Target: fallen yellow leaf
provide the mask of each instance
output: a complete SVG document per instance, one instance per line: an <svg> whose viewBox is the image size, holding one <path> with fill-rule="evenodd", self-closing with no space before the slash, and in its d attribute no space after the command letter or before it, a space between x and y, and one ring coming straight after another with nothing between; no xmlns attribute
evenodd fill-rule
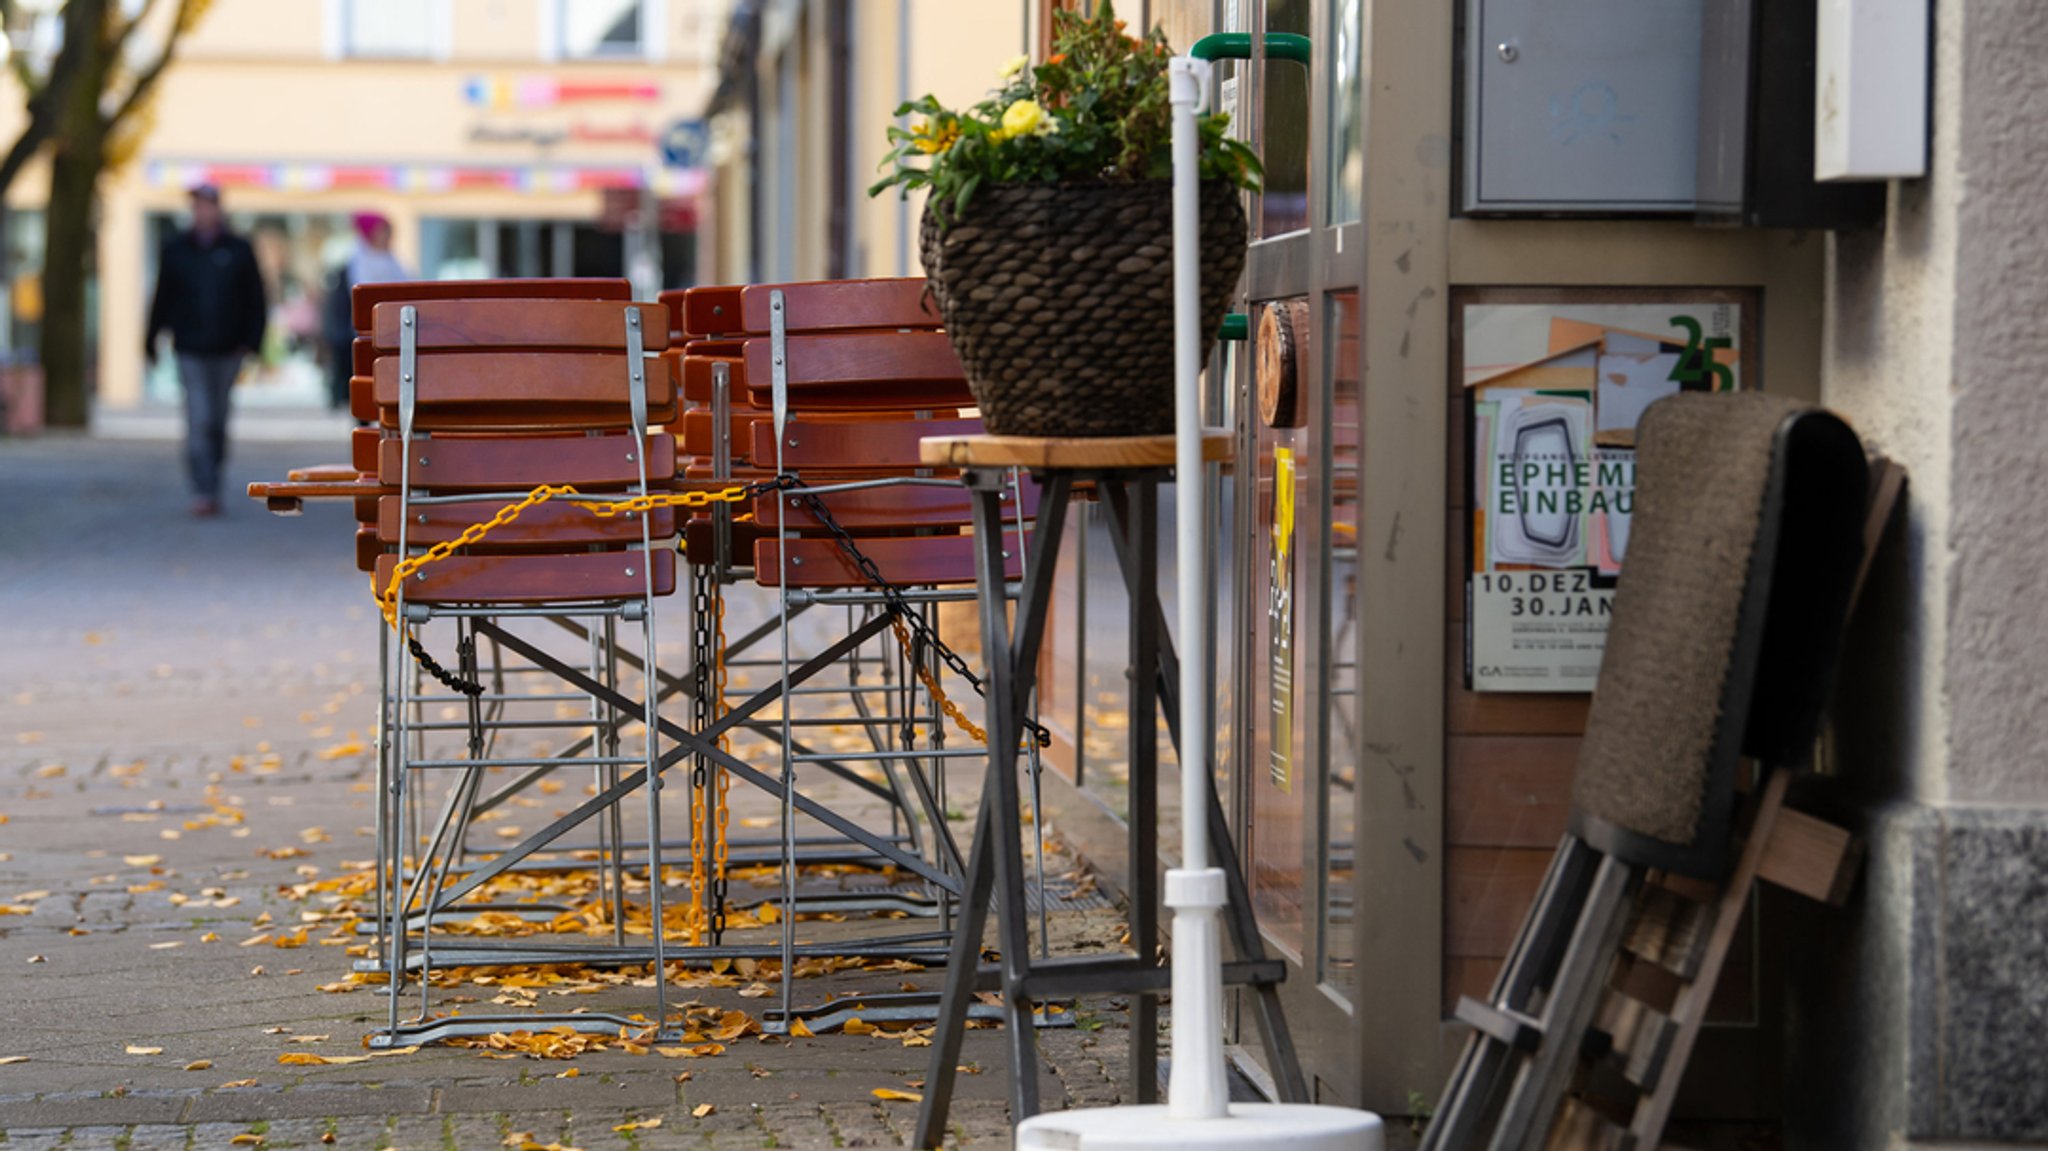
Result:
<svg viewBox="0 0 2048 1151"><path fill-rule="evenodd" d="M27 1056L15 1055L17 1056L10 1056L0 1057L0 1066L26 1062L31 1058Z"/></svg>
<svg viewBox="0 0 2048 1151"><path fill-rule="evenodd" d="M324 1056L308 1052L290 1052L278 1055L277 1062L282 1065L337 1065L357 1063L367 1061L372 1057L368 1055L352 1056Z"/></svg>
<svg viewBox="0 0 2048 1151"><path fill-rule="evenodd" d="M706 1103L695 1106L691 1112L693 1118L703 1118L715 1113L715 1105L709 1103Z"/></svg>
<svg viewBox="0 0 2048 1151"><path fill-rule="evenodd" d="M876 1088L871 1093L875 1098L885 1101L916 1102L922 1102L922 1095L918 1093L901 1091L887 1088Z"/></svg>
<svg viewBox="0 0 2048 1151"><path fill-rule="evenodd" d="M265 1142L265 1137L259 1134L251 1133L244 1133L231 1138L230 1143L235 1145L262 1146Z"/></svg>
<svg viewBox="0 0 2048 1151"><path fill-rule="evenodd" d="M126 865L133 867L141 867L154 866L161 863L161 856L154 854L141 854L137 855L123 855L123 860Z"/></svg>
<svg viewBox="0 0 2048 1151"><path fill-rule="evenodd" d="M252 1078L226 1082L220 1085L222 1089L232 1089L248 1087L257 1085L258 1080Z"/></svg>
<svg viewBox="0 0 2048 1151"><path fill-rule="evenodd" d="M187 1064L182 1069L189 1072L205 1070L212 1068L212 1060L200 1059Z"/></svg>
<svg viewBox="0 0 2048 1151"><path fill-rule="evenodd" d="M632 1121L614 1126L613 1131L618 1132L629 1132L648 1129L659 1128L664 1121L661 1117L658 1116L644 1120Z"/></svg>
<svg viewBox="0 0 2048 1151"><path fill-rule="evenodd" d="M160 1054L163 1049L159 1046L128 1045L125 1049L126 1054L144 1056Z"/></svg>
<svg viewBox="0 0 2048 1151"><path fill-rule="evenodd" d="M796 1019L791 1023L790 1031L791 1037L815 1037L815 1033L800 1019Z"/></svg>

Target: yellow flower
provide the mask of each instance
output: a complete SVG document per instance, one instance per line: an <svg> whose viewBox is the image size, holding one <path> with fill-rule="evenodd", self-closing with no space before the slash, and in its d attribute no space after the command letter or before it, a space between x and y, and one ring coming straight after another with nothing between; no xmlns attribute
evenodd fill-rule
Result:
<svg viewBox="0 0 2048 1151"><path fill-rule="evenodd" d="M961 134L958 123L949 119L936 127L927 119L921 118L912 123L913 145L918 151L928 155L940 153L950 149Z"/></svg>
<svg viewBox="0 0 2048 1151"><path fill-rule="evenodd" d="M1025 55L1018 55L1005 63L999 73L999 77L1005 81L1011 80L1023 71L1029 64L1029 57Z"/></svg>
<svg viewBox="0 0 2048 1151"><path fill-rule="evenodd" d="M1035 100L1023 99L1012 103L1002 114L1000 134L1005 138L1012 138L1040 131L1046 120L1043 109Z"/></svg>

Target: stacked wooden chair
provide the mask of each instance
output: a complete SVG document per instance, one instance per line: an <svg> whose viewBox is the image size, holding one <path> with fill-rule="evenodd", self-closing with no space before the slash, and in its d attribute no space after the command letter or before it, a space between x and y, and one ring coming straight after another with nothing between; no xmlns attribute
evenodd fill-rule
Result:
<svg viewBox="0 0 2048 1151"><path fill-rule="evenodd" d="M1869 467L1855 433L1830 413L1768 395L1685 393L1651 406L1640 425L1634 526L1575 782L1572 821L1490 995L1455 1009L1473 1032L1421 1144L1425 1151L1656 1151L1754 880L1767 879L1817 899L1840 900L1856 858L1847 834L1781 806L1790 775L1807 763L1832 684L1845 622L1903 479L1888 463Z"/></svg>
<svg viewBox="0 0 2048 1151"><path fill-rule="evenodd" d="M771 618L735 644L701 634L732 663L748 639L771 634L780 642L770 667L775 683L736 707L752 713L763 701L821 697L846 704L840 717L797 717L792 706L745 728L775 749L780 769L769 790L784 801L780 834L771 840L731 845L718 835L718 849L797 863L816 860L861 861L918 877L924 889L912 897L801 891L798 866L782 870L780 953L785 974L808 946L866 954L883 948L933 963L944 957L946 932L925 930L807 945L797 940L797 915L811 911L889 911L924 919L947 916L964 868L945 821L948 766L986 757L979 744L947 746L944 648L936 627L935 604L973 597L974 565L968 500L956 481L922 467L917 444L922 435L979 430L979 421L958 416L972 401L960 363L924 302L922 280L897 279L694 289L669 299L679 320L686 476L718 483L780 477L783 487L757 495L746 508L718 507L684 525L694 610L722 620L726 597L749 583L770 593ZM884 834L803 799L796 780L808 773L827 773L887 807L891 826ZM869 1021L923 1017L936 1005L930 996L864 996L861 1016ZM770 1026L787 1027L801 1015L812 1030L830 1029L848 1012L833 1005L798 1011L786 977ZM868 745L862 751L814 750L804 725L851 723ZM1024 547L1033 488L1018 488L1017 544ZM710 809L722 811L726 765L713 764ZM823 642L806 645L790 623L807 612ZM704 695L710 713L727 706L722 687ZM723 915L723 883L713 882L713 920ZM842 608L844 626L821 626Z"/></svg>
<svg viewBox="0 0 2048 1151"><path fill-rule="evenodd" d="M781 958L782 996L769 1028L832 1028L844 1010L795 1007L789 982L803 957L858 954L942 961L964 866L945 824L947 768L987 753L946 733L977 731L944 692L974 685L974 672L942 642L934 605L974 597L975 551L966 492L919 462L921 437L978 431L962 369L912 279L698 289L637 306L622 281L509 281L359 287L352 461L251 488L282 513L313 497L354 501L357 565L370 574L386 618L380 742L377 955L363 966L420 983L419 1010L407 1018L398 993L376 1045L386 1047L559 1023L629 1026L614 1016L434 1015L429 974L452 967L569 962L633 965L750 956ZM542 918L581 908L488 902L494 883L515 870L571 866L596 859L610 938L527 934L488 940L447 930L484 909ZM590 770L589 796L530 835L476 840L481 823L550 772ZM725 938L728 873L740 863L782 864L773 943ZM800 891L800 863L867 863L915 879L911 891ZM690 667L663 669L656 657L656 603L677 589L679 568L689 579ZM781 807L778 835L745 841L728 837L731 782L761 790ZM887 913L873 927L799 939L798 916L811 911ZM1017 483L1005 537L1012 575L1021 565L1036 488ZM929 1016L929 997L864 997L868 1021ZM850 726L866 735L862 750L817 750L809 726ZM690 783L664 836L662 772L686 765ZM725 635L725 598L744 594L761 619L737 638ZM822 776L855 790L860 811L812 795L803 781ZM728 668L745 664L771 682L741 699L727 681ZM689 856L688 898L672 899L673 874ZM795 715L798 700L836 704L834 716ZM667 1022L665 980L657 979L652 1019ZM629 804L643 806L645 833L627 834ZM734 736L770 750L764 759L735 753ZM595 827L594 853L569 837ZM808 614L804 639L792 640L791 619ZM688 837L674 835L677 810L688 811Z"/></svg>

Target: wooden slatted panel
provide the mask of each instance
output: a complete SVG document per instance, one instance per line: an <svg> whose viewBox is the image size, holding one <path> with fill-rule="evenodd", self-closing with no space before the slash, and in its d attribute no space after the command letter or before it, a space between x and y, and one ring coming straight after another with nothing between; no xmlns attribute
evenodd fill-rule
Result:
<svg viewBox="0 0 2048 1151"><path fill-rule="evenodd" d="M1623 942L1623 948L1633 955L1661 966L1683 979L1690 979L1697 973L1712 918L1709 908L1679 895L1668 888L1653 884L1645 887Z"/></svg>
<svg viewBox="0 0 2048 1151"><path fill-rule="evenodd" d="M981 420L951 418L957 413L949 409L929 419L881 418L865 421L857 419L794 419L786 426L781 458L789 469L907 470L926 467L921 458L921 442L925 437L976 434L982 432ZM755 424L750 447L756 458L769 461L776 457L772 422Z"/></svg>
<svg viewBox="0 0 2048 1151"><path fill-rule="evenodd" d="M965 370L944 333L937 332L857 332L794 336L785 341L786 377L794 405L818 407L914 409L969 406L975 403L966 383ZM747 386L757 406L771 401L773 348L770 339L748 339L744 352Z"/></svg>
<svg viewBox="0 0 2048 1151"><path fill-rule="evenodd" d="M608 353L485 352L441 352L417 357L415 428L434 427L438 409L464 408L463 417L484 416L501 426L522 426L538 421L573 426L617 426L617 420L629 416L630 377L625 355ZM674 418L675 382L666 371L647 371L646 388L651 422L661 423ZM399 356L380 356L375 366L375 401L380 408L392 409L399 403ZM602 417L595 425L581 422ZM574 420L561 413L576 413Z"/></svg>
<svg viewBox="0 0 2048 1151"><path fill-rule="evenodd" d="M639 315L642 353L658 353L667 347L666 312L657 305L605 301L505 299L466 299L380 304L374 308L372 336L376 347L386 353L400 349L402 311L411 306L416 314L416 344L420 350L538 348L624 351L630 313Z"/></svg>
<svg viewBox="0 0 2048 1151"><path fill-rule="evenodd" d="M711 459L715 450L715 424L712 412L700 408L684 411L679 421L682 431L680 450L687 456ZM747 463L752 457L754 425L770 419L769 415L749 409L731 413L729 420L730 447L734 464Z"/></svg>
<svg viewBox="0 0 2048 1151"><path fill-rule="evenodd" d="M631 283L621 278L514 278L508 279L453 281L415 281L354 285L351 294L352 325L360 335L372 329L374 308L381 303L476 299L631 300Z"/></svg>
<svg viewBox="0 0 2048 1151"><path fill-rule="evenodd" d="M358 526L354 536L355 565L358 571L367 573L375 571L378 558L385 553L384 545L379 541L376 528L368 526Z"/></svg>
<svg viewBox="0 0 2048 1151"><path fill-rule="evenodd" d="M954 484L946 487L895 485L821 496L839 524L851 531L929 527L964 526L972 522L970 497L965 488ZM781 526L785 513L791 526L802 531L822 526L807 505L787 493L762 495L753 502L757 521L766 526ZM1035 485L1025 485L1024 514L1027 520L1035 516L1039 494ZM1005 494L1005 521L1009 523L1008 498Z"/></svg>
<svg viewBox="0 0 2048 1151"><path fill-rule="evenodd" d="M935 305L928 305L924 277L809 282L750 286L741 291L742 330L761 334L771 330L771 293L781 290L785 303L785 329L791 333L874 328L935 328L941 323Z"/></svg>
<svg viewBox="0 0 2048 1151"><path fill-rule="evenodd" d="M685 301L687 289L668 289L657 293L656 299L667 315L667 342L671 348L679 348L688 338L685 320Z"/></svg>
<svg viewBox="0 0 2048 1151"><path fill-rule="evenodd" d="M1545 1151L1633 1151L1634 1141L1624 1130L1589 1105L1577 1099L1567 1098L1559 1113L1544 1145Z"/></svg>
<svg viewBox="0 0 2048 1151"><path fill-rule="evenodd" d="M1608 1036L1611 1047L1605 1057L1623 1078L1639 1089L1652 1088L1661 1074L1675 1033L1675 1025L1663 1012L1623 992L1611 989L1605 992L1593 1026Z"/></svg>
<svg viewBox="0 0 2048 1151"><path fill-rule="evenodd" d="M639 481L634 438L628 435L586 437L449 436L414 441L409 480L415 489L450 490L522 490L545 484L568 484L583 488L622 487ZM676 464L673 436L664 433L648 436L646 468L650 482L672 479ZM378 478L387 485L400 483L401 443L395 439L380 440Z"/></svg>
<svg viewBox="0 0 2048 1151"><path fill-rule="evenodd" d="M607 517L577 505L552 501L527 508L517 518L492 530L486 538L468 550L479 552L527 550L576 546L638 544L643 537L639 517L630 513ZM425 546L457 538L470 525L491 520L507 501L415 506L405 530L408 545ZM397 544L402 503L397 496L380 499L377 534L381 544ZM649 532L656 541L675 535L675 509L658 507L650 513Z"/></svg>
<svg viewBox="0 0 2048 1151"><path fill-rule="evenodd" d="M734 408L755 408L753 400L746 386L746 368L737 351L732 355L687 352L680 360L683 398L690 404L708 406L714 401L714 376L716 365L723 363L728 367L728 396Z"/></svg>
<svg viewBox="0 0 2048 1151"><path fill-rule="evenodd" d="M687 335L693 337L716 336L745 330L740 319L740 286L707 286L685 290L681 311L682 327Z"/></svg>
<svg viewBox="0 0 2048 1151"><path fill-rule="evenodd" d="M645 592L645 568L652 562L656 595L672 594L675 582L674 552L663 548L654 552L627 551L555 555L451 556L424 569L406 583L406 598L425 603L513 604L638 598ZM373 584L380 595L387 586L398 557L387 554L378 557Z"/></svg>
<svg viewBox="0 0 2048 1151"><path fill-rule="evenodd" d="M859 541L860 549L873 560L885 579L900 586L959 585L975 582L973 551L975 540L970 536L903 538L870 538ZM834 540L808 538L789 541L788 586L814 588L858 588L870 586ZM776 586L778 579L778 541L763 539L754 546L756 581L766 586ZM1014 546L1007 548L1006 569L1011 579L1021 575L1021 563Z"/></svg>

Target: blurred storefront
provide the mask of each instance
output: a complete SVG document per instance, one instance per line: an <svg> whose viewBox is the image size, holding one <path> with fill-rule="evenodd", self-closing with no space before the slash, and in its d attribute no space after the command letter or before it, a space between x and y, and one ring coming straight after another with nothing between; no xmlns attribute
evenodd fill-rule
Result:
<svg viewBox="0 0 2048 1151"><path fill-rule="evenodd" d="M1591 616L1617 580L1625 537L1547 555L1540 522L1476 543L1484 427L1519 416L1496 397L1563 365L1640 343L1675 361L1696 350L1713 386L1824 401L1911 474L1912 494L1851 639L1852 660L1833 720L1829 813L1869 836L1870 878L1847 911L1796 906L1767 891L1742 923L1679 1100L1681 1116L1779 1124L1793 1147L2048 1139L2041 1064L2045 690L2041 613L2014 612L2045 549L2023 513L2042 469L2029 325L2048 289L2038 248L2043 120L2021 114L2043 85L2043 23L2017 8L1969 0L1882 6L1909 77L1816 106L1816 73L1830 59L1815 20L1871 36L1863 5L1494 0L1118 0L1125 20L1164 25L1178 50L1218 30L1302 36L1305 52L1220 67L1214 96L1265 162L1240 308L1288 327L1285 418L1263 411L1252 346L1224 344L1209 374L1209 421L1235 431L1238 462L1216 491L1216 668L1216 765L1267 940L1290 970L1283 994L1317 1098L1406 1114L1433 1099L1468 1032L1450 1007L1492 983L1562 832L1604 624L1572 629L1592 658L1502 658L1534 649L1516 612L1570 616L1580 605L1498 576L1504 568L1582 572ZM866 198L891 108L929 91L953 106L979 98L1014 52L1045 58L1050 11L1092 0L740 0L719 61L707 267L720 282L915 274L918 203ZM1052 731L1045 816L1111 874L1122 873L1127 605L1102 525L1081 504L1070 518L1037 691L1038 718ZM1907 159L1816 173L1816 139L1853 113Z"/></svg>
<svg viewBox="0 0 2048 1151"><path fill-rule="evenodd" d="M176 398L176 383L166 363L145 377L141 332L161 239L184 219L184 190L201 181L220 185L232 224L254 241L272 296L271 336L242 400L262 404L322 404L320 307L333 275L355 246L352 216L373 211L391 218L398 258L423 278L628 274L646 291L695 282L696 170L664 163L678 134L688 137L709 93L724 0L216 0L163 79L142 154L104 183L98 253L98 402L115 409ZM16 347L32 319L17 294ZM17 216L8 230L16 240L40 237ZM17 271L34 263L17 242Z"/></svg>

